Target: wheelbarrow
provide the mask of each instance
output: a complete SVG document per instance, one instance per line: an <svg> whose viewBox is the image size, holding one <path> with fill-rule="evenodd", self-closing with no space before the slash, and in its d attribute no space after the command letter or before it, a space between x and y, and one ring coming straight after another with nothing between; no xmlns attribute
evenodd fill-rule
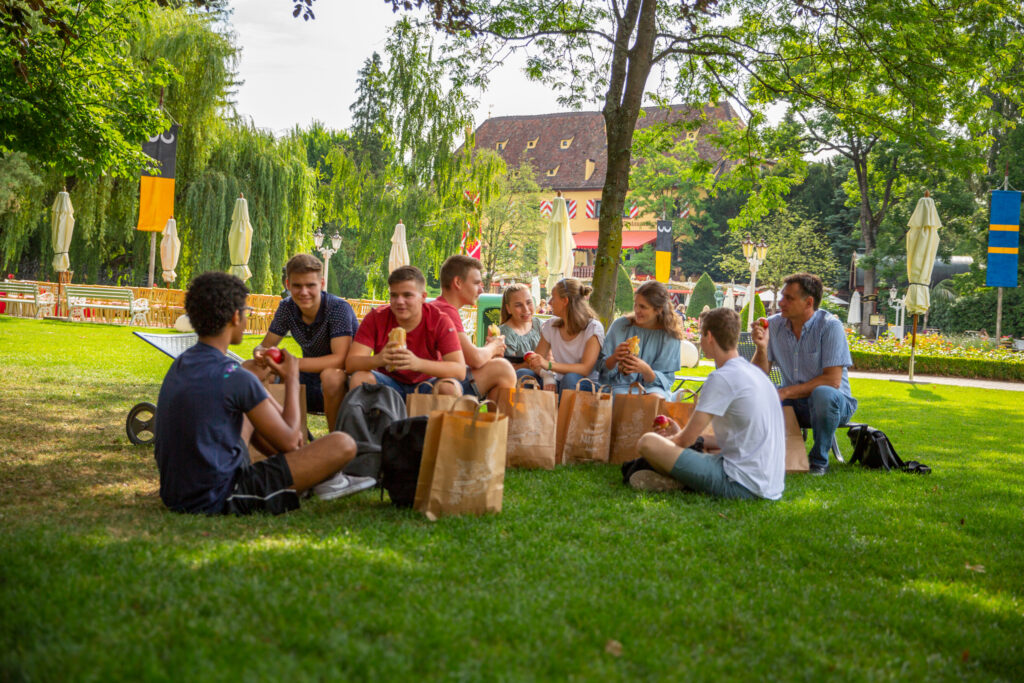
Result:
<svg viewBox="0 0 1024 683"><path fill-rule="evenodd" d="M144 401L137 404L130 409L126 421L126 430L129 441L137 445L144 445L151 444L155 439L156 407L154 403ZM133 334L173 359L177 358L185 351L199 342L197 333L163 334L134 331ZM243 358L228 350L226 355L239 363L243 362Z"/></svg>

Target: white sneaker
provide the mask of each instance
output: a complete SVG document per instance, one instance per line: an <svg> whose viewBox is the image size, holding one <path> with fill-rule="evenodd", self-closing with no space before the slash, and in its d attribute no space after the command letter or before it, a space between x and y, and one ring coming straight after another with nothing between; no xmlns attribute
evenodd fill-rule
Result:
<svg viewBox="0 0 1024 683"><path fill-rule="evenodd" d="M376 485L376 480L372 477L359 477L346 475L340 471L333 476L312 488L314 493L321 499L328 500L350 495L371 488Z"/></svg>
<svg viewBox="0 0 1024 683"><path fill-rule="evenodd" d="M634 473L630 478L629 483L631 487L637 490L662 492L671 491L684 490L684 485L675 479L659 473L653 470L641 470Z"/></svg>

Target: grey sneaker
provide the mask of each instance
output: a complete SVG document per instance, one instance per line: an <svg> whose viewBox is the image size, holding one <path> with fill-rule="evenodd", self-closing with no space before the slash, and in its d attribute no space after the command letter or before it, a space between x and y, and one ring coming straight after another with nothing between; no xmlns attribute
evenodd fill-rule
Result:
<svg viewBox="0 0 1024 683"><path fill-rule="evenodd" d="M324 500L329 500L357 493L375 486L376 480L372 477L359 477L346 475L340 471L332 477L312 488L316 496Z"/></svg>
<svg viewBox="0 0 1024 683"><path fill-rule="evenodd" d="M682 490L685 488L683 484L671 477L659 473L653 470L641 470L634 473L630 478L629 483L631 487L637 490L658 492Z"/></svg>

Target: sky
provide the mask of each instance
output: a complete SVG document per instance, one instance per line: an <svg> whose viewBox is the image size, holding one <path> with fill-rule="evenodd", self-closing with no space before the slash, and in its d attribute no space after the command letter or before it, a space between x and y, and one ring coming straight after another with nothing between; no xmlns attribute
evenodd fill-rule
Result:
<svg viewBox="0 0 1024 683"><path fill-rule="evenodd" d="M355 98L357 72L374 51L383 53L388 29L398 17L392 13L390 2L382 0L318 0L312 5L317 19L307 22L291 17L292 3L288 0L232 0L231 24L242 52L237 77L243 82L235 96L238 112L251 119L256 126L281 134L296 125L304 126L316 119L333 129L347 128L351 122L350 106ZM550 113L562 110L549 88L526 80L520 64L500 66L492 75L492 82L487 93L470 93L479 103L474 119L477 126L490 115L496 116Z"/></svg>

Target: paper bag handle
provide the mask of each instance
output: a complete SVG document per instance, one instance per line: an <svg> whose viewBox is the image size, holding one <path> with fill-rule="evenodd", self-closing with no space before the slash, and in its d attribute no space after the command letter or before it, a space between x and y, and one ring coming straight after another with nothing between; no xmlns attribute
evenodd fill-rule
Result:
<svg viewBox="0 0 1024 683"><path fill-rule="evenodd" d="M584 377L578 380L574 388L577 391L582 391L580 385L584 382L588 382L591 386L589 390L592 393L599 393L603 387L593 380L587 377Z"/></svg>
<svg viewBox="0 0 1024 683"><path fill-rule="evenodd" d="M538 389L542 389L542 385L535 376L530 375L520 378L517 384L517 388L525 388L528 382Z"/></svg>
<svg viewBox="0 0 1024 683"><path fill-rule="evenodd" d="M471 401L474 407L474 411L478 411L481 404L481 402L475 397L467 395L463 395L456 398L455 400L448 410L449 413L454 411L458 405L464 401Z"/></svg>
<svg viewBox="0 0 1024 683"><path fill-rule="evenodd" d="M639 389L638 393L642 395L648 394L648 392L643 384L638 381L635 381L630 384L627 394L632 394L634 388Z"/></svg>
<svg viewBox="0 0 1024 683"><path fill-rule="evenodd" d="M457 387L461 388L461 383L452 378L448 377L439 378L434 382L433 387L432 393L435 395L439 395L440 386L442 382L448 382Z"/></svg>

